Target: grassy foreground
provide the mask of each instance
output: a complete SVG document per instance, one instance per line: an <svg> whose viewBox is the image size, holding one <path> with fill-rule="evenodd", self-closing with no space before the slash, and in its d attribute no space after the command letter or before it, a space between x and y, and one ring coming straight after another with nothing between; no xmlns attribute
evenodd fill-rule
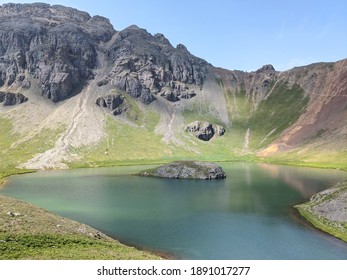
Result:
<svg viewBox="0 0 347 280"><path fill-rule="evenodd" d="M126 246L112 239L92 228L86 225L55 215L33 205L6 197L0 195L0 259L4 260L17 259L37 259L41 260L50 259L124 259L132 260L149 259L160 259L160 257L148 252L141 251L132 247Z"/></svg>

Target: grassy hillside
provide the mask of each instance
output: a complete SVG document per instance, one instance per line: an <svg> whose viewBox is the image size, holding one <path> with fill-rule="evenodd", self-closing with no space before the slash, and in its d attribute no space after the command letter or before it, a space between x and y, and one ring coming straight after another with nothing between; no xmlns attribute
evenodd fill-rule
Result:
<svg viewBox="0 0 347 280"><path fill-rule="evenodd" d="M13 128L10 120L0 117L0 125L1 129L0 138L0 185L5 177L10 175L31 172L30 170L18 169L17 166L22 163L32 158L35 154L40 153L44 151L53 147L61 132L62 132L62 128L55 130L48 130L43 131L38 135L25 141L18 142L18 145L13 145L16 141L20 140L23 136L13 131Z"/></svg>
<svg viewBox="0 0 347 280"><path fill-rule="evenodd" d="M278 138L281 133L288 127L297 121L306 108L309 98L304 96L304 90L297 84L295 84L290 88L287 83L281 82L272 88L271 89L271 93L269 97L260 102L256 111L253 113L248 121L248 125L252 132L250 144L255 150L266 146Z"/></svg>
<svg viewBox="0 0 347 280"><path fill-rule="evenodd" d="M266 94L267 98L256 104L252 96L248 95L242 83L239 89L233 90L227 89L225 93L229 113L229 117L232 122L232 128L233 138L231 143L237 148L242 148L245 143L246 132L249 128L249 149L254 152L261 148L265 147L273 141L278 138L281 133L298 119L305 110L308 102L309 98L304 96L304 91L299 85L295 84L291 87L285 82L279 82L270 86Z"/></svg>

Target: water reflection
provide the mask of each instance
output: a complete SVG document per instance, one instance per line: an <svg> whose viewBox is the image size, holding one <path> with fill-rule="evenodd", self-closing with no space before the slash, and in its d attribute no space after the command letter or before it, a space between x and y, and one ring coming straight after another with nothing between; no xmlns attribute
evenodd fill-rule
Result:
<svg viewBox="0 0 347 280"><path fill-rule="evenodd" d="M269 164L259 164L259 166L262 170L266 171L268 175L272 177L280 180L284 182L290 187L296 190L301 194L304 199L308 199L313 195L322 190L332 186L332 185L336 184L336 179L338 176L342 180L346 180L346 174L336 170L328 170L313 168L301 168L285 166L281 166Z"/></svg>
<svg viewBox="0 0 347 280"><path fill-rule="evenodd" d="M293 205L309 197L314 193L347 177L345 173L332 170L323 170L270 165L266 164L222 163L228 178L224 180L208 181L174 180L154 178L143 178L129 175L148 167L131 167L45 172L20 176L12 178L0 193L6 195L25 200L57 213L91 225L121 240L145 247L171 253L182 258L195 259L305 259L322 258L332 259L347 258L347 246L307 228L293 221L288 211Z"/></svg>

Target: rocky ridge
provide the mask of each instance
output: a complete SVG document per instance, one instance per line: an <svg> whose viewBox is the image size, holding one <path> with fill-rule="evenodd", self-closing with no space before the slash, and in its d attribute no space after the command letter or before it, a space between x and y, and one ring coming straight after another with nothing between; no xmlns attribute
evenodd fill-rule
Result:
<svg viewBox="0 0 347 280"><path fill-rule="evenodd" d="M142 102L148 104L155 100L156 95L161 96L172 102L193 97L197 88L203 84L205 73L206 62L191 55L182 44L174 48L162 34L151 35L147 31L136 26L131 26L120 32L114 30L108 19L98 16L92 17L87 13L58 5L37 4L4 4L0 8L0 86L15 88L31 88L34 81L40 88L41 94L54 102L58 102L70 97L78 91L81 85L94 78L99 68L106 65L98 65L98 58L102 55L106 56L109 72L99 78L98 85L104 86L110 83L115 87L125 91Z"/></svg>

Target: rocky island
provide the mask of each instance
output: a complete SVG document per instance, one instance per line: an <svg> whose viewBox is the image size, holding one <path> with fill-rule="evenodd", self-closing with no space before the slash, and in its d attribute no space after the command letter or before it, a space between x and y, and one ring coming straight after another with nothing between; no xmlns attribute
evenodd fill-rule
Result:
<svg viewBox="0 0 347 280"><path fill-rule="evenodd" d="M138 175L142 176L157 177L165 178L182 179L198 179L202 180L219 179L223 179L227 177L224 171L221 167L214 163L194 161L173 161L175 162L168 163L153 169L141 171Z"/></svg>

